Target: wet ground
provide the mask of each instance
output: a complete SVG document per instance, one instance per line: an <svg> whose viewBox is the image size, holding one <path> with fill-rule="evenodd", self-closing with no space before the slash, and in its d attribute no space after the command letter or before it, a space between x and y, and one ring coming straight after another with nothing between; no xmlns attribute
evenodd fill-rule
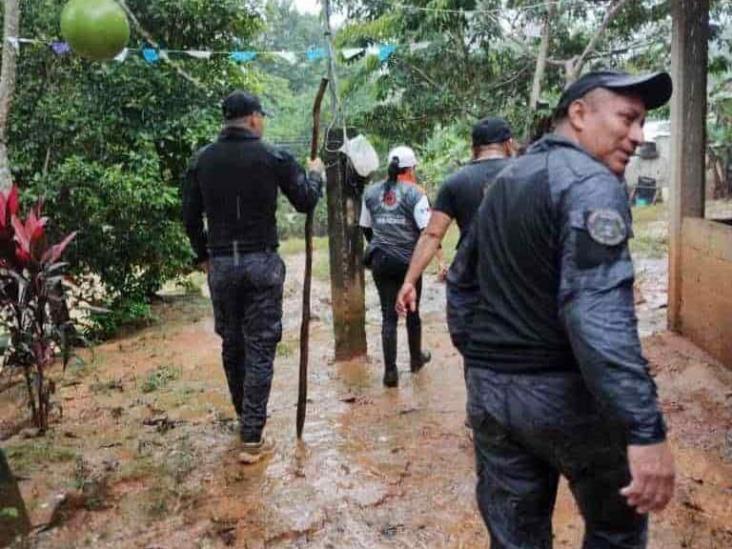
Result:
<svg viewBox="0 0 732 549"><path fill-rule="evenodd" d="M310 398L303 442L294 439L302 256L290 256L286 293L285 336L278 352L270 409L269 431L277 442L276 453L263 463L245 467L236 462L238 445L208 300L201 296L174 298L159 307L160 322L133 335L102 345L72 366L60 382L57 396L64 414L46 438L33 438L16 410L23 388L17 384L0 393L0 438L17 475L36 528L32 547L137 547L160 548L211 547L487 547L487 536L474 502L473 450L463 422L465 393L459 357L450 344L444 321L444 287L431 277L426 280L423 306L425 338L434 359L419 375L409 374L404 332L400 332L400 389L382 388L377 297L370 281L367 295L370 360L333 364L329 288L320 281L314 286L310 360ZM659 332L644 340L670 427L679 470L677 495L670 509L652 519L652 548L732 548L732 373L680 337ZM640 270L638 293L642 332L651 333L664 326L665 261L652 260ZM556 547L580 547L582 525L566 486L562 486L555 516Z"/></svg>

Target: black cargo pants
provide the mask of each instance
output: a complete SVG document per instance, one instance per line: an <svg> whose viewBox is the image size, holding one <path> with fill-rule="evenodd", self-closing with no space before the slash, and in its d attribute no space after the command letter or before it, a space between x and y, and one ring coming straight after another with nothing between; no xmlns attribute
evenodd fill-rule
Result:
<svg viewBox="0 0 732 549"><path fill-rule="evenodd" d="M233 404L240 421L242 439L246 442L255 442L260 440L267 416L267 407L273 376L273 364L277 346L282 334L282 300L286 266L275 250L211 258L208 278L215 319L215 331L222 339L222 359Z"/></svg>
<svg viewBox="0 0 732 549"><path fill-rule="evenodd" d="M469 368L467 410L473 428L478 480L477 489L478 505L491 537L491 549L543 549L552 547L552 516L560 474L565 476L585 521L584 549L645 548L647 541L647 515L638 515L618 492L630 481L623 430L620 426L609 423L598 413L595 402L578 373L565 373L528 375L508 374L485 369Z"/></svg>

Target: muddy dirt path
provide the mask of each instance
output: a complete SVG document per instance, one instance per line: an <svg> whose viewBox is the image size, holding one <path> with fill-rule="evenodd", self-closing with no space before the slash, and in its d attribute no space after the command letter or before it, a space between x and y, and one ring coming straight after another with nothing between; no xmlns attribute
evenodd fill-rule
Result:
<svg viewBox="0 0 732 549"><path fill-rule="evenodd" d="M160 548L209 547L486 547L487 536L474 502L473 450L463 424L465 393L459 356L451 346L444 321L444 288L429 277L425 284L424 331L434 359L418 376L409 374L404 332L400 331L400 389L386 391L381 384L377 296L369 280L367 299L369 310L367 331L372 359L333 364L329 288L321 282L314 285L310 389L310 399L303 443L294 441L301 260L296 256L288 259L284 338L278 352L268 428L279 444L273 457L247 468L236 463L237 439L208 301L201 297L180 298L160 308L157 325L97 348L84 365L73 366L58 385L64 416L47 439L26 438L19 432L3 441L36 525L48 525L31 542L36 547L137 547ZM679 467L679 489L672 507L652 521L652 548L732 548L732 375L684 340L664 332L644 340L671 428ZM580 547L582 525L566 486L562 486L555 516L556 547ZM0 427L8 435L19 419L13 407L21 395L17 387L0 395Z"/></svg>

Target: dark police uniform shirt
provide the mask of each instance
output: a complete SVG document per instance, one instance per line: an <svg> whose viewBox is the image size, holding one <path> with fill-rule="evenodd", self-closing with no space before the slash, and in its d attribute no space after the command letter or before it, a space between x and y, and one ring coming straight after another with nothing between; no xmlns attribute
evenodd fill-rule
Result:
<svg viewBox="0 0 732 549"><path fill-rule="evenodd" d="M446 179L440 188L433 209L441 212L456 220L460 231L460 237L457 247L459 247L466 234L475 213L482 200L486 185L492 182L496 176L509 162L510 158L494 158L474 161L463 167Z"/></svg>
<svg viewBox="0 0 732 549"><path fill-rule="evenodd" d="M634 270L628 247L631 230L631 216L626 187L609 169L571 141L552 133L534 144L523 157L513 161L499 176L481 203L476 221L477 272L481 296L471 324L470 341L465 355L467 367L509 372L539 374L579 370L597 400L628 427L628 443L649 443L664 440L665 428L656 402L656 388L640 350L633 296Z"/></svg>
<svg viewBox="0 0 732 549"><path fill-rule="evenodd" d="M317 173L307 174L290 154L265 143L247 129L229 126L222 131L217 141L199 150L194 157L187 171L183 199L183 220L198 262L204 261L209 255L227 255L276 249L278 245L276 214L278 190L282 191L298 212L308 212L317 204L322 183ZM208 223L205 230L203 219L204 214Z"/></svg>

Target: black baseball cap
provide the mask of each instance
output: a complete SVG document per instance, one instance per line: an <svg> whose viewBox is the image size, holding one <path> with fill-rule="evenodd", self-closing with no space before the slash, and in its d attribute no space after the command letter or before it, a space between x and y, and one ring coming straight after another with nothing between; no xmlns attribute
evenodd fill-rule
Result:
<svg viewBox="0 0 732 549"><path fill-rule="evenodd" d="M472 132L472 140L473 146L478 146L504 142L512 138L512 132L509 125L503 118L497 117L486 117L477 122L473 127Z"/></svg>
<svg viewBox="0 0 732 549"><path fill-rule="evenodd" d="M587 73L571 84L564 90L555 110L555 119L566 113L571 103L583 97L591 91L597 88L602 88L621 93L637 94L643 101L647 110L655 109L667 103L672 95L673 87L672 80L669 74L665 72L658 72L641 75L633 75L623 72L608 70Z"/></svg>
<svg viewBox="0 0 732 549"><path fill-rule="evenodd" d="M254 113L259 113L266 116L267 114L263 109L258 96L239 90L237 90L226 97L222 103L222 108L224 119L229 120L245 117Z"/></svg>

